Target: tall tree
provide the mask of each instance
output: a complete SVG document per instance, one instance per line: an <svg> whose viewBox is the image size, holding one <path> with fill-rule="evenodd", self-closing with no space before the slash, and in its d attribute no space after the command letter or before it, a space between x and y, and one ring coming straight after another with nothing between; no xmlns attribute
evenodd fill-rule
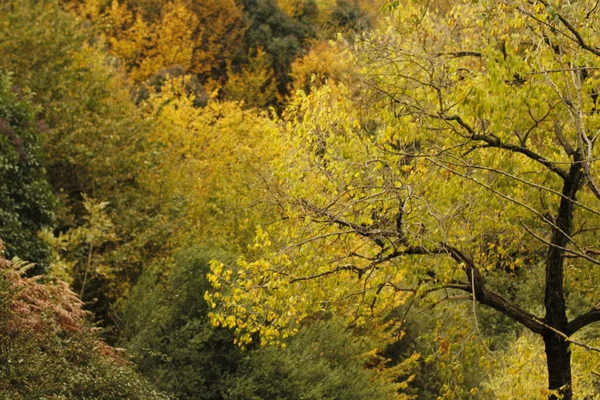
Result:
<svg viewBox="0 0 600 400"><path fill-rule="evenodd" d="M600 57L596 2L501 1L488 0L445 7L409 2L388 2L394 10L386 31L368 34L353 47L353 59L360 71L349 87L332 84L298 100L290 111L280 159L273 164L281 187L273 194L281 203L282 222L260 230L255 246L267 253L252 260L240 260L234 269L214 262L212 280L219 295L207 296L210 302L222 302L235 319L216 312L214 322L236 328L245 341L257 330L267 342L296 329L298 321L313 313L338 309L351 315L351 324L359 326L415 296L442 292L451 298L465 292L473 302L492 308L544 339L550 398L572 399L571 347L590 345L572 337L600 319L600 293L592 280L599 265L597 239L600 224L598 154L595 143L600 127L597 105ZM542 283L532 302L525 302L498 283L507 277L517 281L525 276L539 276ZM229 289L218 290L231 281Z"/></svg>

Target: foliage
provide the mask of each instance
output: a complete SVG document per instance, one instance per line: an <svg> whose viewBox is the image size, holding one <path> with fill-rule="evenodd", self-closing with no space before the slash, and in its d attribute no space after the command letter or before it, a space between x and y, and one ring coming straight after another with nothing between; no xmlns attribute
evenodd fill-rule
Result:
<svg viewBox="0 0 600 400"><path fill-rule="evenodd" d="M247 243L252 240L255 224L272 218L273 210L269 202L271 180L267 167L275 151L269 140L276 127L266 113L256 110L244 110L237 102L209 102L205 108L196 108L194 95L188 95L185 90L187 78L181 77L164 82L160 93L152 93L145 105L146 118L156 123L150 139L151 155L146 172L140 176L140 183L148 188L153 198L160 199L164 215L172 215L172 226L177 228L171 240L181 248L194 241L215 248L226 248L231 252L245 251Z"/></svg>
<svg viewBox="0 0 600 400"><path fill-rule="evenodd" d="M130 296L123 318L126 324L126 345L133 353L141 371L162 390L172 393L183 399L360 399L367 398L388 399L405 398L396 396L397 384L386 381L374 366L367 370L364 365L375 359L365 353L372 349L363 339L341 332L339 327L331 323L316 323L288 342L286 348L274 347L253 349L243 352L233 343L234 337L228 330L212 327L208 317L209 307L203 298L203 292L210 287L206 277L210 258L203 250L191 248L179 252L173 259L169 259L146 270ZM412 359L394 370L410 374ZM397 376L387 371L388 376Z"/></svg>
<svg viewBox="0 0 600 400"><path fill-rule="evenodd" d="M49 275L69 283L79 290L79 298L86 299L86 285L99 275L103 275L106 279L115 279L107 265L103 264L99 249L106 244L117 240L113 223L106 213L105 209L109 203L88 198L84 195L83 207L87 210L84 219L85 223L81 226L59 234L57 238L50 231L45 231L42 236L54 249L53 259L50 266ZM73 285L74 280L77 284Z"/></svg>
<svg viewBox="0 0 600 400"><path fill-rule="evenodd" d="M353 337L351 333L341 331L341 327L334 322L315 321L311 326L301 330L298 335L286 341L286 347L264 347L248 353L245 361L235 376L231 378L225 399L234 400L284 399L288 400L305 399L315 400L334 399L344 400L375 399L411 399L415 397L399 394L398 390L407 388L407 381L402 385L387 381L381 375L382 371L364 368L370 363L377 363L365 339L360 337ZM409 358L395 370L393 374L385 370L386 374L393 375L402 373L409 374L414 365L414 359Z"/></svg>
<svg viewBox="0 0 600 400"><path fill-rule="evenodd" d="M599 123L596 102L598 55L595 25L587 16L595 12L594 2L579 2L575 5L557 5L542 1L529 3L484 1L457 4L448 10L429 9L424 5L408 2L396 10L386 30L364 35L354 46L351 59L360 66L360 76L349 85L331 84L307 96L300 95L290 109L279 158L272 163L281 186L278 199L286 217L280 224L257 231L256 248L265 255L238 261L234 267L214 262L210 278L217 292L209 300L221 304L225 310L215 313L213 322L236 329L244 342L250 340L254 331L277 342L280 336L295 332L300 321L313 313L332 311L348 314L349 323L360 326L385 315L411 297L447 290L453 296L462 292L519 323L545 339L551 397L572 398L571 359L572 335L599 319L598 292L586 278L599 262L595 256L599 192L597 185L595 141ZM534 304L523 302L504 285L508 277L522 283L523 271L544 278L545 293Z"/></svg>
<svg viewBox="0 0 600 400"><path fill-rule="evenodd" d="M136 5L136 2L122 3L114 0L106 12L106 23L104 31L107 36L111 53L123 61L130 78L135 82L144 81L162 69L178 65L190 73L197 74L204 83L210 78L219 79L225 76L225 65L234 58L241 49L239 44L243 42L244 28L242 11L234 0L197 2L190 4L179 0L157 3L151 7ZM161 11L156 14L150 10L154 8Z"/></svg>
<svg viewBox="0 0 600 400"><path fill-rule="evenodd" d="M117 246L105 246L95 253L114 277L109 280L99 274L86 290L90 298L98 299L92 306L98 318L108 322L110 304L120 296L124 296L145 262L159 253L170 234L154 200L150 201L148 193L137 179L148 163L147 138L152 122L142 121L140 112L131 98L131 89L124 77L118 74L112 66L114 59L105 54L102 42L91 28L74 15L65 11L55 2L31 2L23 0L7 0L1 4L5 12L0 13L0 50L3 54L0 65L15 70L14 80L18 85L30 87L33 93L32 100L41 106L41 116L48 128L41 133L49 180L60 201L57 213L56 233L65 232L86 224L82 193L110 202L105 212L115 223L115 231L120 240ZM79 254L65 257L78 258Z"/></svg>
<svg viewBox="0 0 600 400"><path fill-rule="evenodd" d="M36 120L36 109L28 100L27 90L14 85L11 75L0 70L0 237L5 243L8 257L19 256L26 259L35 260L43 267L47 266L49 249L37 236L37 231L52 224L54 220L55 199L46 180L46 172L43 165L41 133L44 124Z"/></svg>
<svg viewBox="0 0 600 400"><path fill-rule="evenodd" d="M140 123L135 105L131 100L129 89L115 72L90 30L84 29L77 18L66 12L55 2L32 2L24 0L7 0L2 2L0 17L0 51L3 55L0 66L15 72L14 81L17 85L30 88L33 94L32 101L42 107L40 115L48 128L40 133L45 145L44 151L49 180L63 207L58 210L60 228L76 225L79 214L84 211L80 204L82 192L108 200L116 207L121 202L114 198L134 184L136 175L142 166L138 161L138 152L144 141L144 126Z"/></svg>
<svg viewBox="0 0 600 400"><path fill-rule="evenodd" d="M224 96L227 100L238 101L242 101L244 105L263 108L275 103L278 97L275 77L271 67L271 62L265 51L259 48L256 52L255 56L249 58L249 63L238 73L234 72L230 63L228 67L228 79L227 83L223 88Z"/></svg>
<svg viewBox="0 0 600 400"><path fill-rule="evenodd" d="M365 30L368 23L367 16L363 13L357 0L336 0L336 7L332 10L330 18L335 27L355 30L359 32Z"/></svg>
<svg viewBox="0 0 600 400"><path fill-rule="evenodd" d="M543 352L544 343L539 338L525 330L522 334L511 341L502 358L503 362L494 370L489 379L484 381L485 393L497 399L513 399L523 396L533 399L547 399L549 392L547 388L547 375L544 370L546 361ZM594 399L598 392L597 370L595 371L597 361L590 357L586 349L573 348L573 375L574 385L577 389L578 398L587 399ZM591 339L590 343L597 343L597 340ZM592 361L593 365L584 365Z"/></svg>
<svg viewBox="0 0 600 400"><path fill-rule="evenodd" d="M208 307L203 298L203 292L209 288L205 276L208 269L208 257L202 250L192 248L179 252L174 258L164 260L146 269L129 297L123 316L124 324L124 338L127 346L133 354L140 371L160 389L175 394L182 399L222 399L226 376L234 372L242 356L241 352L233 343L233 336L227 330L212 328L208 319Z"/></svg>
<svg viewBox="0 0 600 400"><path fill-rule="evenodd" d="M162 389L184 398L239 399L278 398L563 398L593 398L599 387L598 330L600 294L594 284L598 262L599 198L597 163L599 61L597 3L591 0L575 2L481 0L474 2L425 1L321 0L127 0L0 0L0 237L6 241L6 252L38 263L0 259L0 398L159 398L112 347L102 344L79 300L65 283L41 282L67 280L98 318L117 325L144 373ZM26 279L24 274L44 269L50 260L49 275Z"/></svg>
<svg viewBox="0 0 600 400"><path fill-rule="evenodd" d="M278 6L275 0L243 0L244 10L248 24L248 30L246 36L246 45L248 49L260 48L265 50L274 62L272 66L277 80L277 86L280 94L285 94L289 81L288 75L290 71L291 62L302 52L304 41L313 35L313 31L311 27L286 15Z"/></svg>
<svg viewBox="0 0 600 400"><path fill-rule="evenodd" d="M198 28L199 20L186 6L183 2L169 2L164 5L161 11L160 20L153 24L146 22L142 16L134 14L126 4L120 4L115 0L107 12L109 42L112 53L123 61L131 79L136 82L145 80L163 68L175 65L180 65L186 70L191 68L194 55L193 51L195 46L193 34Z"/></svg>
<svg viewBox="0 0 600 400"><path fill-rule="evenodd" d="M402 330L385 349L383 355L391 360L392 365L413 356L418 355L418 366L413 369L414 378L410 383L408 392L420 398L461 399L486 399L483 383L488 379L490 372L498 368L498 359L490 352L490 348L497 350L503 343L503 336L484 336L479 327L488 323L486 316L479 313L473 314L472 303L464 300L458 304L452 304L442 297L437 299L425 299L412 303L412 308L419 310L413 313L406 313L411 310L406 307L396 310L394 315L406 318L402 326ZM474 323L477 317L478 323Z"/></svg>
<svg viewBox="0 0 600 400"><path fill-rule="evenodd" d="M39 277L29 278L24 277L24 270L32 266L23 263L14 265L0 257L0 359L2 363L0 370L0 397L15 399L39 399L43 398L62 399L96 399L113 400L126 398L131 399L167 399L150 388L148 384L137 376L117 350L100 341L95 330L85 320L89 313L83 310L81 302L65 283L41 283Z"/></svg>
<svg viewBox="0 0 600 400"><path fill-rule="evenodd" d="M318 88L326 84L329 80L333 81L346 81L349 77L349 73L352 69L349 65L348 57L344 54L344 49L335 43L315 42L305 55L299 58L292 63L290 76L292 80L291 94L295 94L299 89L309 94L312 88Z"/></svg>

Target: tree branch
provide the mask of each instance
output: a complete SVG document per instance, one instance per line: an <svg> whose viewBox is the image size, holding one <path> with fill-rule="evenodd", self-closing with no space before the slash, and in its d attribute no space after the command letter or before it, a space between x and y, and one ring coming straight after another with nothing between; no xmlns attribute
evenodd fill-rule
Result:
<svg viewBox="0 0 600 400"><path fill-rule="evenodd" d="M483 278L471 260L459 250L449 245L444 245L452 258L457 262L463 265L466 273L473 285L452 285L453 288L471 293L479 303L486 305L502 313L512 319L520 323L535 333L541 334L545 331L545 327L538 317L524 310L500 295L487 289Z"/></svg>
<svg viewBox="0 0 600 400"><path fill-rule="evenodd" d="M568 323L565 334L570 336L586 326L592 323L600 321L600 303L588 311L580 315Z"/></svg>
<svg viewBox="0 0 600 400"><path fill-rule="evenodd" d="M480 58L484 55L480 52L470 51L456 51L454 52L443 52L437 53L437 56L450 56L454 58L467 57L476 57Z"/></svg>
<svg viewBox="0 0 600 400"><path fill-rule="evenodd" d="M522 154L531 159L541 164L549 170L557 174L564 180L570 179L567 172L542 156L525 147L503 143L499 138L491 135L485 135L479 134L459 116L455 115L453 116L442 116L442 119L446 121L455 121L469 133L471 139L484 142L489 147L504 149L513 152Z"/></svg>
<svg viewBox="0 0 600 400"><path fill-rule="evenodd" d="M575 36L575 42L578 43L581 48L586 50L600 57L600 50L587 44L579 31L561 14L555 11L557 16L563 25L567 28L569 32ZM549 3L544 0L539 0L544 6L549 7Z"/></svg>

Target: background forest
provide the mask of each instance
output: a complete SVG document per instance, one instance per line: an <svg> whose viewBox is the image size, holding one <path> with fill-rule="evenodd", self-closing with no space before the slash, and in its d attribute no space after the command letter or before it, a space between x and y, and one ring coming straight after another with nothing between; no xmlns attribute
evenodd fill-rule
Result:
<svg viewBox="0 0 600 400"><path fill-rule="evenodd" d="M312 0L0 0L0 399L324 399L597 399L600 386L598 265L600 220L596 141L600 127L597 102L600 79L600 35L596 2Z"/></svg>

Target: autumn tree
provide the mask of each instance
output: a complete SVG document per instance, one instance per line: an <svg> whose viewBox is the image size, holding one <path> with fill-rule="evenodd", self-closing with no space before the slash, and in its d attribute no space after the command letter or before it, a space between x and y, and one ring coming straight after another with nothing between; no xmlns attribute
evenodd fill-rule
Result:
<svg viewBox="0 0 600 400"><path fill-rule="evenodd" d="M385 30L365 34L350 47L359 72L349 83L330 84L309 95L300 95L287 112L286 129L273 142L280 141L280 156L272 165L279 184L271 191L281 207L281 222L259 228L252 257L239 260L235 266L213 263L211 279L216 292L206 296L210 304L223 306L213 314L213 322L236 329L243 342L258 334L264 342L275 342L296 331L300 320L316 313L339 311L348 315L350 326L361 326L425 295L448 299L468 297L474 303L494 309L543 339L550 399L573 399L571 355L574 348L588 349L578 357L594 359L593 323L600 320L600 293L592 280L599 265L597 236L600 225L597 140L600 122L597 109L600 51L595 45L599 40L595 2L503 1L486 0L443 8L410 2L390 2L391 13ZM523 286L525 277L541 282L528 301L499 284L509 278Z"/></svg>
<svg viewBox="0 0 600 400"><path fill-rule="evenodd" d="M172 245L179 248L196 243L237 253L245 251L247 243L252 241L256 224L273 218L273 207L268 200L266 182L271 180L267 166L274 156L274 149L269 140L276 130L276 126L266 113L253 109L243 109L239 103L210 101L204 108L196 107L194 94L186 90L189 77L179 77L166 80L159 91L153 91L143 105L145 118L154 122L149 143L149 158L145 172L139 176L139 183L148 190L151 198L156 199L165 224L171 232L168 239Z"/></svg>
<svg viewBox="0 0 600 400"><path fill-rule="evenodd" d="M81 27L81 22L54 2L38 2L34 4L19 0L2 2L0 34L4 39L0 44L3 55L0 65L13 73L13 81L18 86L30 88L32 102L40 107L38 117L44 121L39 137L44 143L44 161L50 182L65 208L76 207L72 203L80 201L82 192L115 202L113 196L131 186L139 165L130 161L143 146L143 133L145 129L140 123L135 105L130 99L130 90L123 78L110 67L107 55L98 47L91 45L94 37L92 32ZM64 218L67 211L59 209L59 218Z"/></svg>
<svg viewBox="0 0 600 400"><path fill-rule="evenodd" d="M79 255L63 253L63 258L78 262L75 269L81 271L88 264L94 271L92 280L85 285L89 297L98 299L92 306L98 318L108 321L109 303L126 294L132 281L147 260L164 251L163 247L169 234L155 199L137 179L148 163L147 138L153 123L144 120L131 97L132 90L124 76L111 67L111 57L106 54L93 29L55 2L33 2L18 0L8 0L1 3L0 22L1 50L0 67L13 72L12 78L17 92L21 90L37 108L37 116L44 123L27 122L24 113L20 118L23 126L19 127L11 121L12 135L26 146L28 161L36 163L32 177L44 178L43 165L47 172L45 176L59 201L57 206L44 212L55 212L54 224L50 225L48 218L36 214L32 228L10 229L14 235L27 236L44 245L34 232L46 226L58 235L88 225L84 194L110 202L103 212L115 222L114 231L118 240L93 240L93 263L82 260L83 240L75 247ZM33 262L41 262L43 258L33 255L37 245L27 245L28 252L14 251L9 235L0 233L7 243L11 258L14 254ZM34 197L29 197L26 202L31 210L45 202L41 184ZM33 181L24 174L23 164L18 178L13 167L11 173L15 178L6 179L6 183L17 181L29 186ZM18 154L8 135L4 144L11 160L18 160ZM29 225L27 214L21 213L20 223ZM13 103L14 115L21 106ZM42 144L38 155L32 150ZM95 267L101 267L104 272L98 274ZM7 205L3 210L12 209Z"/></svg>
<svg viewBox="0 0 600 400"><path fill-rule="evenodd" d="M208 1L189 3L180 1L160 2L143 2L121 3L114 0L105 12L104 17L108 23L100 25L106 33L111 53L120 58L134 82L142 82L162 69L177 65L183 67L187 72L197 74L204 82L209 78L219 80L225 76L227 62L234 58L241 51L245 29L242 9L232 0L226 1Z"/></svg>
<svg viewBox="0 0 600 400"><path fill-rule="evenodd" d="M277 83L272 69L270 65L271 61L264 50L258 48L254 56L249 58L247 65L243 67L241 71L235 72L230 62L228 65L228 79L227 83L223 88L224 95L227 100L242 101L245 105L264 108L275 103L278 98Z"/></svg>

